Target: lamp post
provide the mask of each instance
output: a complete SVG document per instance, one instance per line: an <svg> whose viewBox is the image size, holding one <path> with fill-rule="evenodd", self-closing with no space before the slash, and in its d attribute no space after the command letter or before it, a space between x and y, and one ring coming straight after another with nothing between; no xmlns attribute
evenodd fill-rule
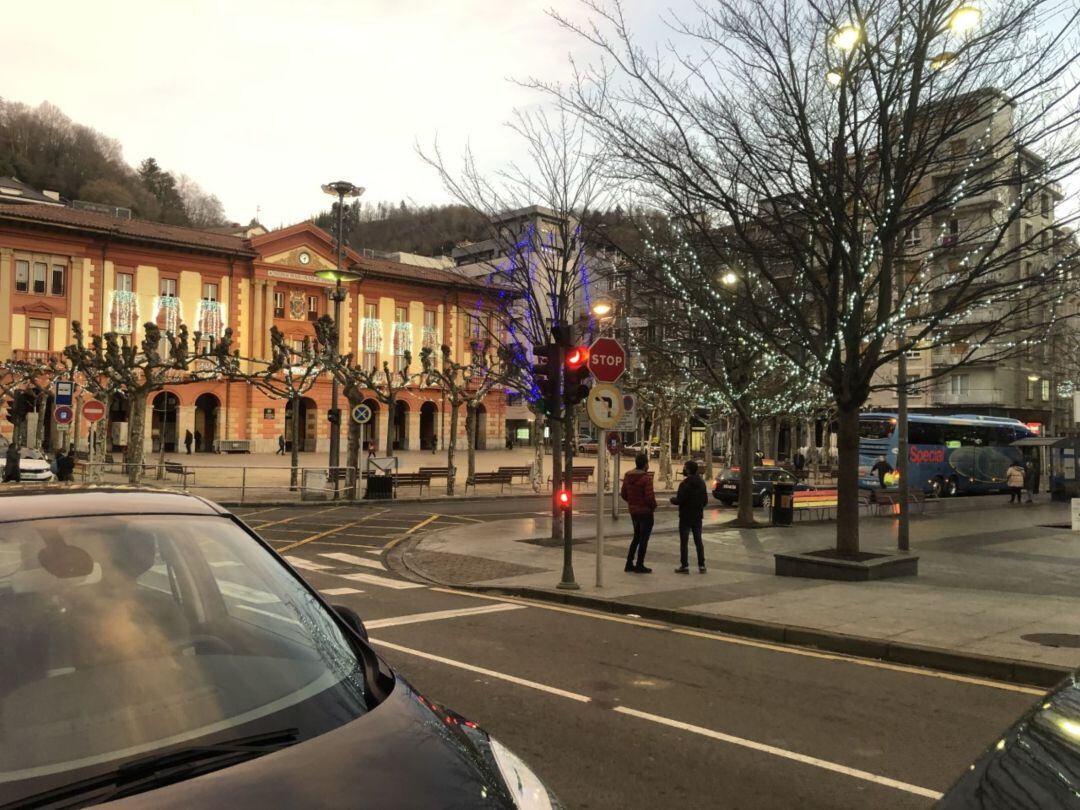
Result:
<svg viewBox="0 0 1080 810"><path fill-rule="evenodd" d="M341 302L345 299L346 291L342 285L343 281L349 282L361 279L362 275L357 269L351 268L346 270L342 268L345 245L343 230L344 198L357 198L366 190L347 181L341 180L322 185L323 192L338 198L338 223L336 243L336 269L316 271L315 275L324 280L332 281L336 284L329 294L334 304L334 312L333 317L337 339L332 351L335 357L340 353L340 316ZM338 407L338 384L336 375L331 375L331 424L329 462L334 491L334 500L339 496L339 480L337 472L340 459L340 429L341 419Z"/></svg>
<svg viewBox="0 0 1080 810"><path fill-rule="evenodd" d="M896 464L898 496L897 546L903 552L909 551L908 454L908 426L906 328L901 320L897 337L897 455ZM863 41L863 31L855 22L848 22L839 26L833 34L831 44L843 55L843 65L831 67L825 74L825 80L831 87L840 90L849 78L853 78L858 67L856 50ZM935 33L950 33L961 38L969 35L981 23L982 11L973 1L962 1L949 16L944 27ZM944 51L927 59L928 67L934 71L946 70L954 65L958 57L954 51ZM902 255L896 261L894 284L899 308L906 292ZM899 30L896 35L896 50L899 57L902 40ZM838 139L838 159L847 159Z"/></svg>

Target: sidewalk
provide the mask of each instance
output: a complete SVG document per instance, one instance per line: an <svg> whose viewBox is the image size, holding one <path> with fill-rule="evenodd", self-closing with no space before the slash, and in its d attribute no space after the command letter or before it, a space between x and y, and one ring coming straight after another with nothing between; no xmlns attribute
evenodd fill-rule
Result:
<svg viewBox="0 0 1080 810"><path fill-rule="evenodd" d="M834 523L742 530L726 527L734 510L708 510L705 535L708 574L698 575L691 543L691 575L674 574L679 559L675 512L659 512L647 559L653 575L623 573L630 521L606 519L604 588L595 588L595 524L591 516L576 517L574 568L581 591L556 590L562 567L562 548L536 542L550 534L549 519L502 520L431 533L403 553L405 565L425 577L451 585L488 587L600 606L617 612L662 618L757 636L893 658L894 648L925 649L926 666L938 656L941 666L1004 677L998 667L977 665L980 656L1009 660L1016 679L1043 682L1054 677L1050 669L1080 667L1080 534L1051 526L1069 523L1067 504L1008 506L1003 497L987 496L978 510L911 518L911 548L920 558L920 576L864 583L842 583L775 576L772 555L778 551L809 550L834 546ZM861 541L865 551L893 551L895 523L889 518L863 519ZM1041 672L1024 672L1025 664L1043 668Z"/></svg>

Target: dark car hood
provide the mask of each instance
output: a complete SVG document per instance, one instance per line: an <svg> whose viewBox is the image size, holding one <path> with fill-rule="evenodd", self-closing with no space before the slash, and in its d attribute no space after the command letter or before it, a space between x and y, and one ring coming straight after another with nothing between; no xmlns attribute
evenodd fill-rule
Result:
<svg viewBox="0 0 1080 810"><path fill-rule="evenodd" d="M192 779L99 806L117 810L189 810L193 807L238 809L247 808L514 808L499 777L482 764L482 757L461 733L438 717L429 703L400 677L388 698L371 712L328 733L265 756Z"/></svg>
<svg viewBox="0 0 1080 810"><path fill-rule="evenodd" d="M1036 808L1043 810L1080 807L1080 680L1075 672L1052 693L1040 700L972 765L935 807L944 810L970 809L993 810Z"/></svg>

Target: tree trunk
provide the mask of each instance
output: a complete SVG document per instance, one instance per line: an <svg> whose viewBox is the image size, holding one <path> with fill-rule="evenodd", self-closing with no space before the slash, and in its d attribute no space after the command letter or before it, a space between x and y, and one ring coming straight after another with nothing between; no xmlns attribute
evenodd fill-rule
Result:
<svg viewBox="0 0 1080 810"><path fill-rule="evenodd" d="M754 492L753 481L754 458L756 446L754 425L748 417L739 414L737 418L738 422L739 471L738 511L736 525L749 526L755 525L753 501Z"/></svg>
<svg viewBox="0 0 1080 810"><path fill-rule="evenodd" d="M706 424L704 440L705 445L704 449L705 455L704 460L706 483L710 486L715 477L714 463L713 458L714 426L710 416L710 420Z"/></svg>
<svg viewBox="0 0 1080 810"><path fill-rule="evenodd" d="M859 420L860 408L857 406L838 409L838 478L837 482L838 496L837 519L837 550L841 555L853 556L859 553L859 513L858 494L859 436Z"/></svg>
<svg viewBox="0 0 1080 810"><path fill-rule="evenodd" d="M47 405L48 401L47 396L41 396L35 403L38 416L35 428L35 432L34 447L40 449L44 447L45 428L49 417Z"/></svg>
<svg viewBox="0 0 1080 810"><path fill-rule="evenodd" d="M455 462L456 438L459 411L460 405L455 401L451 406L449 429L449 439L447 442L447 465L448 469L446 493L450 497L455 494L456 472Z"/></svg>
<svg viewBox="0 0 1080 810"><path fill-rule="evenodd" d="M298 488L299 470L300 419L299 407L300 403L300 397L292 399L292 426L291 451L290 490L295 492Z"/></svg>
<svg viewBox="0 0 1080 810"><path fill-rule="evenodd" d="M545 421L544 417L537 415L534 422L533 440L534 454L533 468L531 474L531 481L534 492L540 492L543 485L544 450L543 431Z"/></svg>
<svg viewBox="0 0 1080 810"><path fill-rule="evenodd" d="M387 408L387 434L386 455L391 458L395 457L394 442L394 438L396 430L396 392L388 397Z"/></svg>
<svg viewBox="0 0 1080 810"><path fill-rule="evenodd" d="M148 392L133 392L128 397L130 410L128 440L125 456L126 472L130 484L137 485L141 483L143 472L142 465L144 453L144 447L145 417Z"/></svg>
<svg viewBox="0 0 1080 810"><path fill-rule="evenodd" d="M562 444L563 422L554 418L551 423L550 437L552 450L552 540L560 542L563 538L563 530L562 513L556 500L555 495L562 485L562 472L563 468L561 452Z"/></svg>
<svg viewBox="0 0 1080 810"><path fill-rule="evenodd" d="M472 480L475 474L475 454L477 419L476 416L476 405L470 401L466 403L466 427L467 449L467 480Z"/></svg>
<svg viewBox="0 0 1080 810"><path fill-rule="evenodd" d="M670 416L666 414L660 417L660 473L663 480L665 489L671 490L673 486L672 454L671 441L671 425Z"/></svg>

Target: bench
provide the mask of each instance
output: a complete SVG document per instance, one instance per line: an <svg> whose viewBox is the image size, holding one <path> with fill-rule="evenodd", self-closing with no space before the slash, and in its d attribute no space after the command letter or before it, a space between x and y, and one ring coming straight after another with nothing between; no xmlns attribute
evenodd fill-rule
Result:
<svg viewBox="0 0 1080 810"><path fill-rule="evenodd" d="M806 510L807 513L813 510L815 517L820 519L824 513L827 517L829 510L836 509L838 502L838 491L834 489L813 489L811 490L798 490L793 493L793 508L797 510Z"/></svg>
<svg viewBox="0 0 1080 810"><path fill-rule="evenodd" d="M183 486L187 487L187 478L190 477L194 480L195 472L178 463L165 461L164 466L164 471L166 475L172 474L177 476L181 481Z"/></svg>
<svg viewBox="0 0 1080 810"><path fill-rule="evenodd" d="M431 478L436 478L449 479L449 467L420 467L418 471L421 474L427 474Z"/></svg>
<svg viewBox="0 0 1080 810"><path fill-rule="evenodd" d="M431 474L422 471L413 473L397 473L392 476L395 492L398 487L405 486L418 486L422 496L424 487L430 488Z"/></svg>
<svg viewBox="0 0 1080 810"><path fill-rule="evenodd" d="M594 471L593 468L573 467L571 477L573 484L583 484L588 483ZM552 479L549 475L547 483L552 484Z"/></svg>
<svg viewBox="0 0 1080 810"><path fill-rule="evenodd" d="M475 490L478 485L499 484L501 493L505 490L505 485L511 483L510 475L504 472L479 472L467 478L465 484L465 493L471 485Z"/></svg>
<svg viewBox="0 0 1080 810"><path fill-rule="evenodd" d="M250 440L244 439L229 439L225 440L215 440L215 447L217 453L251 453Z"/></svg>
<svg viewBox="0 0 1080 810"><path fill-rule="evenodd" d="M498 467L497 472L501 474L506 474L512 478L521 478L523 482L527 482L531 476L533 468L530 464L526 466L502 466Z"/></svg>
<svg viewBox="0 0 1080 810"><path fill-rule="evenodd" d="M898 514L900 501L898 491L889 491L875 490L874 495L874 502L877 507L877 514ZM924 492L920 490L909 490L907 501L908 505L918 505L920 513L925 512L926 502L926 497Z"/></svg>

